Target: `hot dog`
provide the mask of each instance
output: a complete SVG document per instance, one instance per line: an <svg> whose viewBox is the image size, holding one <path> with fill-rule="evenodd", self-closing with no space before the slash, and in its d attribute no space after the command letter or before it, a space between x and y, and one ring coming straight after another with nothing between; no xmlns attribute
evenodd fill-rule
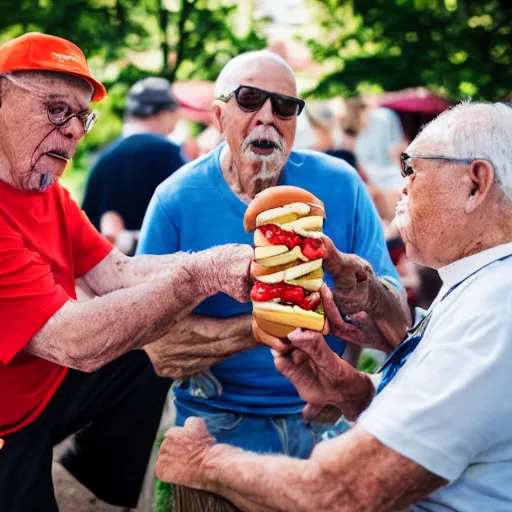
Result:
<svg viewBox="0 0 512 512"><path fill-rule="evenodd" d="M255 259L252 269L254 283L251 293L254 320L260 330L277 337L283 338L297 327L321 331L324 327L324 317L319 290L323 282L322 260L325 254L325 249L322 239L322 231L325 214L323 203L316 197L304 189L291 186L277 186L265 190L256 196L250 204L244 217L244 227L247 232L254 231Z"/></svg>

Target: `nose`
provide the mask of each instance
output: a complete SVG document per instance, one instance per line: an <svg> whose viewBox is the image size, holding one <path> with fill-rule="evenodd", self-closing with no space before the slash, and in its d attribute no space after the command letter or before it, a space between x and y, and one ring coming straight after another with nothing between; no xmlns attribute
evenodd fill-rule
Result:
<svg viewBox="0 0 512 512"><path fill-rule="evenodd" d="M271 99L268 98L257 113L256 125L266 125L274 123L274 115L272 109Z"/></svg>
<svg viewBox="0 0 512 512"><path fill-rule="evenodd" d="M83 122L77 117L73 117L68 120L65 124L59 127L59 131L67 138L77 141L84 137L85 133Z"/></svg>

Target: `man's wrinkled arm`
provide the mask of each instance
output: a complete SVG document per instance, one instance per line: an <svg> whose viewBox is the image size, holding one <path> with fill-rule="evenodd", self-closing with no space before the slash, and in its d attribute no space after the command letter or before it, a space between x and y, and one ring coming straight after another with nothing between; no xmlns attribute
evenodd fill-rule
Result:
<svg viewBox="0 0 512 512"><path fill-rule="evenodd" d="M416 502L447 482L409 459L386 447L360 426L339 437L319 444L308 460L299 460L283 456L257 455L225 445L213 445L202 469L204 489L224 496L245 511L282 511L306 512L313 510L317 512L367 512L388 511L405 507Z"/></svg>
<svg viewBox="0 0 512 512"><path fill-rule="evenodd" d="M192 314L181 321L160 339L144 347L154 366L156 373L162 376L180 379L200 373L215 364L242 351L258 346L252 335L252 315L244 315L226 319L208 317Z"/></svg>
<svg viewBox="0 0 512 512"><path fill-rule="evenodd" d="M117 249L113 249L110 254L84 276L85 282L97 295L101 296L116 290L124 289L139 285L153 279L164 279L172 273L188 259L189 253L182 252L166 255L141 255L133 257L126 256Z"/></svg>
<svg viewBox="0 0 512 512"><path fill-rule="evenodd" d="M174 325L193 310L201 302L218 291L212 278L211 254L203 253L188 254L158 279L150 280L145 283L117 290L86 302L68 302L47 322L26 347L27 351L37 356L65 366L89 372L97 369L130 350L140 348L144 345L160 338Z"/></svg>

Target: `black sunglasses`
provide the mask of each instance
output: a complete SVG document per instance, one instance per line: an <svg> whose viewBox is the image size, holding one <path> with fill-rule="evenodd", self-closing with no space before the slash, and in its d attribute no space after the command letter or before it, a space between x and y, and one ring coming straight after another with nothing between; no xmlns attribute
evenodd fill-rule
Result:
<svg viewBox="0 0 512 512"><path fill-rule="evenodd" d="M259 110L270 97L271 100L273 114L283 118L290 118L301 113L305 105L304 101L296 97L273 93L257 88L249 86L242 85L226 96L221 96L216 99L227 103L231 97L235 96L238 106L243 110L247 112L255 112Z"/></svg>
<svg viewBox="0 0 512 512"><path fill-rule="evenodd" d="M441 156L428 156L410 155L404 152L400 156L401 169L401 173L404 178L414 175L414 169L407 163L409 159L439 160L448 162L470 164L478 160L482 160L488 162L494 169L494 166L490 160L486 158L460 158Z"/></svg>

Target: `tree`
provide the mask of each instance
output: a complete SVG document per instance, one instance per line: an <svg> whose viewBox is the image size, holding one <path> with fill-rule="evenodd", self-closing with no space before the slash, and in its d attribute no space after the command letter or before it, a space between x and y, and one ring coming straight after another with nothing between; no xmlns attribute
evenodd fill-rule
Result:
<svg viewBox="0 0 512 512"><path fill-rule="evenodd" d="M501 0L361 0L353 1L331 0L312 0L319 23L325 36L308 42L316 59L335 63L336 69L322 79L312 93L320 96L349 95L370 90L396 90L408 87L423 86L455 99L470 97L474 99L496 101L509 92L512 81L512 10Z"/></svg>

